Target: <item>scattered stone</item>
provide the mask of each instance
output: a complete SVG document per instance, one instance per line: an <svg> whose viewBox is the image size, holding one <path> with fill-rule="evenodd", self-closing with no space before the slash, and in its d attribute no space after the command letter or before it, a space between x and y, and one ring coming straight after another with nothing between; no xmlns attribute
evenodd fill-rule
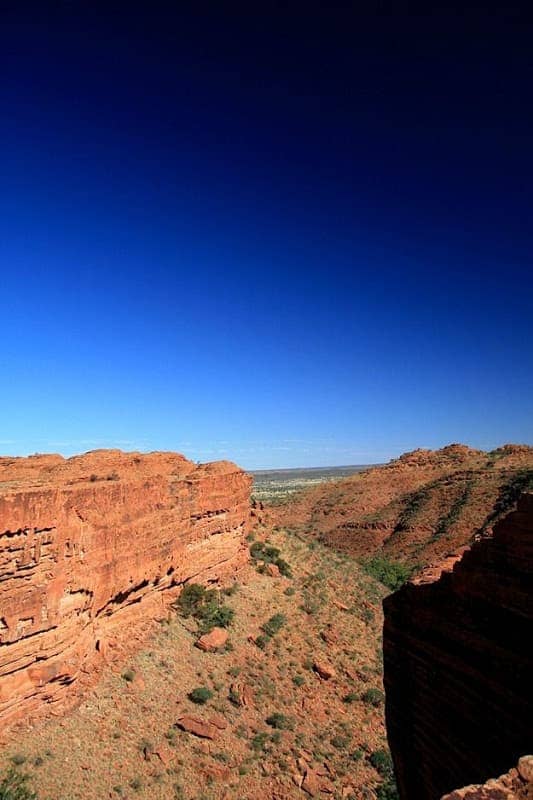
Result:
<svg viewBox="0 0 533 800"><path fill-rule="evenodd" d="M349 606L335 599L333 599L332 603L339 609L344 611L348 611L349 610Z"/></svg>
<svg viewBox="0 0 533 800"><path fill-rule="evenodd" d="M301 786L304 791L312 797L318 796L321 792L330 793L334 793L334 786L328 779L320 775L318 771L308 767L305 773Z"/></svg>
<svg viewBox="0 0 533 800"><path fill-rule="evenodd" d="M162 746L155 751L155 755L159 758L162 764L166 767L170 764L172 757L171 751L166 747Z"/></svg>
<svg viewBox="0 0 533 800"><path fill-rule="evenodd" d="M323 662L315 661L313 665L314 671L324 680L328 680L336 676L336 672L334 668L327 662Z"/></svg>
<svg viewBox="0 0 533 800"><path fill-rule="evenodd" d="M196 717L190 715L186 715L179 718L176 723L182 730L202 738L211 739L215 739L218 733L218 728L211 722L202 720Z"/></svg>
<svg viewBox="0 0 533 800"><path fill-rule="evenodd" d="M266 565L265 572L271 577L275 578L280 577L281 574L279 568L276 564L272 563L270 563Z"/></svg>
<svg viewBox="0 0 533 800"><path fill-rule="evenodd" d="M209 765L204 767L202 771L207 777L216 780L222 780L227 781L231 775L231 771L228 766L220 765Z"/></svg>
<svg viewBox="0 0 533 800"><path fill-rule="evenodd" d="M230 685L230 693L233 701L238 705L245 707L254 705L254 696L252 688L248 684L236 682Z"/></svg>
<svg viewBox="0 0 533 800"><path fill-rule="evenodd" d="M228 637L228 632L225 628L215 627L208 633L203 635L196 641L195 646L206 652L212 652L218 650L226 644Z"/></svg>
<svg viewBox="0 0 533 800"><path fill-rule="evenodd" d="M333 645L338 642L338 634L336 630L331 626L329 627L322 631L321 631L320 635L322 639L326 644Z"/></svg>

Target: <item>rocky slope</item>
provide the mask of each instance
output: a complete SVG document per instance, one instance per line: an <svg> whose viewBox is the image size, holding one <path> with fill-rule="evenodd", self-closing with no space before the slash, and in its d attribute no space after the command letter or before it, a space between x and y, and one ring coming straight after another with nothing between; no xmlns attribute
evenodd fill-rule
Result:
<svg viewBox="0 0 533 800"><path fill-rule="evenodd" d="M495 525L493 536L477 541L449 571L445 571L437 581L431 572L387 597L384 602L384 671L387 731L401 796L405 800L432 800L465 784L482 783L490 776L502 774L532 749L533 690L531 678L533 671L533 493L520 497L517 509ZM479 793L478 797L507 797L503 792L495 795Z"/></svg>
<svg viewBox="0 0 533 800"><path fill-rule="evenodd" d="M459 445L452 445L436 451L420 450L405 454L389 464L372 469L337 482L323 484L292 499L288 506L270 509L270 516L274 523L300 528L320 537L322 541L360 557L379 555L417 567L440 562L450 554L459 552L480 533L490 529L499 518L513 508L521 491L533 486L533 448L523 445L508 445L488 453Z"/></svg>
<svg viewBox="0 0 533 800"><path fill-rule="evenodd" d="M28 716L46 705L59 705L72 698L83 684L92 681L103 661L109 660L119 639L133 639L140 623L163 612L181 584L194 577L213 582L242 565L248 556L244 539L248 529L250 478L229 461L199 466L174 453L128 454L117 451L96 451L66 460L59 455L0 459L0 725Z"/></svg>
<svg viewBox="0 0 533 800"><path fill-rule="evenodd" d="M382 587L359 569L354 560L310 539L257 526L249 543L253 557L220 592L223 607L233 611L226 642L216 650L200 649L198 623L194 615L184 616L181 604L187 592L182 593L178 610L152 626L143 644L128 654L118 645L121 657L104 668L100 679L74 709L36 724L20 721L0 751L0 780L13 763L19 773L27 772L40 800L101 800L106 797L151 800L303 800L315 797L350 800L374 800L391 766L386 749L381 672ZM262 565L266 558L290 565L283 575Z"/></svg>

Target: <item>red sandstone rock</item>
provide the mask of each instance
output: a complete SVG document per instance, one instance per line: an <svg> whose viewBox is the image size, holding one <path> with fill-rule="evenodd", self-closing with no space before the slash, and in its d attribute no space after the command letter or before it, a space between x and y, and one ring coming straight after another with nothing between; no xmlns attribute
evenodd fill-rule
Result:
<svg viewBox="0 0 533 800"><path fill-rule="evenodd" d="M336 673L334 668L329 663L322 661L315 661L313 665L314 670L323 680L328 680L335 677Z"/></svg>
<svg viewBox="0 0 533 800"><path fill-rule="evenodd" d="M330 626L321 632L320 635L324 642L330 645L335 645L338 641L338 634L334 628Z"/></svg>
<svg viewBox="0 0 533 800"><path fill-rule="evenodd" d="M300 787L308 794L313 797L317 797L322 792L329 793L333 793L334 787L330 780L325 775L327 771L319 769L314 769L308 766L306 770Z"/></svg>
<svg viewBox="0 0 533 800"><path fill-rule="evenodd" d="M226 644L228 637L228 631L224 628L215 627L213 630L208 633L201 636L194 645L203 651L210 652L215 651L222 647Z"/></svg>
<svg viewBox="0 0 533 800"><path fill-rule="evenodd" d="M211 722L199 719L190 715L185 715L177 720L177 725L182 729L199 737L214 740L218 734L218 727Z"/></svg>
<svg viewBox="0 0 533 800"><path fill-rule="evenodd" d="M335 599L333 599L332 604L341 610L347 611L349 610L349 606Z"/></svg>
<svg viewBox="0 0 533 800"><path fill-rule="evenodd" d="M265 570L266 574L272 577L277 578L275 577L280 577L281 574L279 568L276 564L270 563L266 565Z"/></svg>
<svg viewBox="0 0 533 800"><path fill-rule="evenodd" d="M441 800L531 800L533 796L533 756L524 756L519 761L517 769L513 768L507 773L496 779L490 779L486 783L467 786L452 792L442 797Z"/></svg>
<svg viewBox="0 0 533 800"><path fill-rule="evenodd" d="M137 628L154 617L163 618L181 583L194 576L196 582L223 578L245 563L248 555L245 539L249 523L249 497L251 478L230 462L196 465L176 453L137 454L114 451L96 451L68 459L56 455L0 459L0 730L12 721L38 712L49 701L56 708L80 692L81 679L89 683L106 658L124 656L124 649L112 647L117 640L134 647Z"/></svg>
<svg viewBox="0 0 533 800"><path fill-rule="evenodd" d="M230 685L230 694L233 702L244 707L250 707L254 705L254 694L252 688L247 684L237 682Z"/></svg>
<svg viewBox="0 0 533 800"><path fill-rule="evenodd" d="M225 730L228 723L223 715L215 712L211 714L208 721L220 730Z"/></svg>

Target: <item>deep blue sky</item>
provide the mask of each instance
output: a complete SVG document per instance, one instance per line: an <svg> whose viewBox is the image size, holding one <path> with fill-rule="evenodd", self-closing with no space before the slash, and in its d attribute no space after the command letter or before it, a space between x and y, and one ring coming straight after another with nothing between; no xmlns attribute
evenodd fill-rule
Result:
<svg viewBox="0 0 533 800"><path fill-rule="evenodd" d="M176 449L199 461L228 456L249 468L357 463L385 460L417 446L435 447L456 440L487 449L509 441L533 443L533 113L533 25L519 10L407 13L346 9L268 5L269 12L237 12L232 5L145 4L144 13L119 4L72 2L2 3L0 14L0 292L3 327L1 349L0 452L18 454L49 450L69 454L106 445L134 449Z"/></svg>

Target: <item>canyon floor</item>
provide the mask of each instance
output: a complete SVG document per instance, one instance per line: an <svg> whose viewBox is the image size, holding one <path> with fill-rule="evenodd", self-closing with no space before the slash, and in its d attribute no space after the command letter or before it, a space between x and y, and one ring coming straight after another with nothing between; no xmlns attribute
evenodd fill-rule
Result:
<svg viewBox="0 0 533 800"><path fill-rule="evenodd" d="M98 684L78 707L68 713L31 726L24 723L11 731L8 743L2 748L0 765L29 773L29 782L40 800L93 800L107 798L297 798L320 795L338 798L373 798L388 769L383 711L381 641L383 586L364 573L355 561L291 530L268 528L260 524L250 538L276 547L289 566L293 577L261 575L256 560L245 566L223 600L235 613L227 645L219 652L204 652L194 646L198 636L195 619L174 612L166 619L149 624L135 656L107 669ZM176 728L177 719L187 715L215 724L213 741ZM195 688L206 688L212 695L204 705L196 704L187 697ZM265 628L273 635L265 636L262 626L273 618L278 621ZM330 678L320 677L316 669L334 672Z"/></svg>

